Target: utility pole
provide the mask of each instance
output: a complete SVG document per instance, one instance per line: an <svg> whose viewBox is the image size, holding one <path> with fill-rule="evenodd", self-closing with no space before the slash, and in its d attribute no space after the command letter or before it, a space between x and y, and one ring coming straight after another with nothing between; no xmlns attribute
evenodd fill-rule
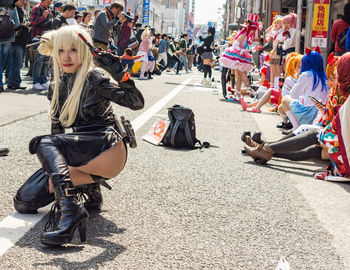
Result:
<svg viewBox="0 0 350 270"><path fill-rule="evenodd" d="M300 50L301 33L302 17L302 10L303 0L298 0L297 7L297 17L296 34L296 52L301 53Z"/></svg>

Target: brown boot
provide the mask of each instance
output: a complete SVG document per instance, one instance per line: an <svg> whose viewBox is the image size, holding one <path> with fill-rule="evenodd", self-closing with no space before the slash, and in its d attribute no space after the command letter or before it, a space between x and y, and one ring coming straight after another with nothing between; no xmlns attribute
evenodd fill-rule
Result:
<svg viewBox="0 0 350 270"><path fill-rule="evenodd" d="M255 148L252 148L246 145L244 147L247 153L254 158L254 160L262 164L264 164L271 159L274 153L274 152L268 144L264 143Z"/></svg>
<svg viewBox="0 0 350 270"><path fill-rule="evenodd" d="M252 148L255 148L259 146L261 144L256 143L250 136L245 136L245 141L246 145L247 145Z"/></svg>

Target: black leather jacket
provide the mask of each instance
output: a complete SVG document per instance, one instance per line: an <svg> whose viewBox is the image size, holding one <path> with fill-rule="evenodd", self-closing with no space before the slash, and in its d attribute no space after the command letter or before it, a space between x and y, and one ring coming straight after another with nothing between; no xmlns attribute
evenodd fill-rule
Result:
<svg viewBox="0 0 350 270"><path fill-rule="evenodd" d="M144 108L144 99L140 91L137 89L133 80L129 80L118 85L110 80L101 69L97 68L91 71L86 80L82 94L78 113L72 126L66 128L72 128L74 132L99 130L108 127L114 127L116 122L110 102L113 102L122 106L127 107L133 110L138 110ZM61 83L59 89L59 108L55 116L52 120L51 131L52 134L64 133L64 129L58 120L60 111L68 96L72 88L76 74L62 74ZM52 98L54 85L52 84L49 89L48 98L50 101Z"/></svg>

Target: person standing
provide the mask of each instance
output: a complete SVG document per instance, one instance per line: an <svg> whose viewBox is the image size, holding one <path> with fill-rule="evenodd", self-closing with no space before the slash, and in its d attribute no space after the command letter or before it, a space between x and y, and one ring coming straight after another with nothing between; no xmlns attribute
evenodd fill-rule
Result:
<svg viewBox="0 0 350 270"><path fill-rule="evenodd" d="M129 40L135 36L133 29L133 28L136 23L138 19L140 14L137 12L133 19L130 13L131 9L130 6L128 9L126 22L124 21L121 27L119 36L118 41L118 55L123 55L126 48L128 48L129 43L128 45Z"/></svg>
<svg viewBox="0 0 350 270"><path fill-rule="evenodd" d="M332 27L331 34L331 48L330 53L334 51L335 55L336 56L340 56L344 54L345 50L340 47L337 41L342 33L348 29L349 29L350 25L350 3L349 3L344 6L344 14L341 19L336 20L334 23Z"/></svg>
<svg viewBox="0 0 350 270"><path fill-rule="evenodd" d="M192 71L192 66L194 61L195 47L192 39L189 39L187 53L188 67L189 71Z"/></svg>
<svg viewBox="0 0 350 270"><path fill-rule="evenodd" d="M190 72L188 71L187 54L187 45L188 35L184 33L179 43L180 51L180 59L185 69L186 73Z"/></svg>
<svg viewBox="0 0 350 270"><path fill-rule="evenodd" d="M54 19L52 25L52 29L57 29L63 26L64 25L66 25L71 24L66 20L69 19L74 18L75 12L77 11L77 7L72 3L69 3L64 6L62 15L59 16Z"/></svg>
<svg viewBox="0 0 350 270"><path fill-rule="evenodd" d="M48 7L51 5L52 0L43 0L32 9L32 15L31 19L32 25L32 38L33 42L39 41L39 37L46 31L50 30L52 25L53 15ZM50 60L50 56L41 55L37 49L40 44L34 45L35 55L35 59L33 69L33 90L48 90L49 86L47 78L47 72Z"/></svg>
<svg viewBox="0 0 350 270"><path fill-rule="evenodd" d="M173 67L174 71L176 68L176 75L179 75L180 65L181 65L181 61L177 55L179 54L178 47L177 49L179 40L176 38L174 38L170 44L169 47L169 53L170 57L173 62L176 62L174 66Z"/></svg>
<svg viewBox="0 0 350 270"><path fill-rule="evenodd" d="M55 3L54 6L53 14L55 18L59 17L63 12L64 6L62 2L59 1Z"/></svg>
<svg viewBox="0 0 350 270"><path fill-rule="evenodd" d="M126 19L124 15L123 18L121 13L124 8L122 4L118 2L113 2L110 6L106 6L97 16L94 23L92 39L95 47L103 49L107 51L111 32L114 26L118 24L122 24Z"/></svg>
<svg viewBox="0 0 350 270"><path fill-rule="evenodd" d="M0 92L4 92L3 81L3 63L5 63L8 56L9 48L10 50L11 43L15 41L15 32L8 38L0 39ZM17 11L12 5L12 1L8 0L6 0L1 2L0 7L0 11L8 12L11 20L12 21L14 25L14 29L16 29L19 25L19 21ZM11 31L11 29L8 30ZM3 34L5 33L0 33Z"/></svg>
<svg viewBox="0 0 350 270"><path fill-rule="evenodd" d="M167 41L168 37L167 34L162 34L161 39L159 42L158 49L158 57L156 63L160 63L161 60L165 61L164 62L164 68L162 69L165 69L167 65Z"/></svg>
<svg viewBox="0 0 350 270"><path fill-rule="evenodd" d="M21 87L20 85L22 81L21 79L20 72L23 64L23 60L25 48L29 40L29 36L30 36L28 28L30 24L28 16L24 8L25 3L26 5L26 0L17 0L15 3L19 20L19 25L16 29L16 34L15 41L13 42L9 51L9 59L8 64L9 63L8 67L9 71L7 88L12 90L19 89L26 89L26 87Z"/></svg>
<svg viewBox="0 0 350 270"><path fill-rule="evenodd" d="M79 24L85 28L90 28L91 24L90 26L90 22L92 17L92 13L90 12L83 12L83 18L81 23Z"/></svg>

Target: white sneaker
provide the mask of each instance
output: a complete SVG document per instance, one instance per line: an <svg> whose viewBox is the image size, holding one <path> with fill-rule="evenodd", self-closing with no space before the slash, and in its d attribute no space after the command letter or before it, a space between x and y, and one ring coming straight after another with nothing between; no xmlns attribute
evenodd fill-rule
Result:
<svg viewBox="0 0 350 270"><path fill-rule="evenodd" d="M208 80L204 78L203 78L201 82L201 84L206 85L208 84Z"/></svg>
<svg viewBox="0 0 350 270"><path fill-rule="evenodd" d="M48 90L49 88L49 84L48 83L45 83L41 84L41 85L43 89L44 90Z"/></svg>
<svg viewBox="0 0 350 270"><path fill-rule="evenodd" d="M140 75L139 78L139 80L147 80L148 78L144 76Z"/></svg>
<svg viewBox="0 0 350 270"><path fill-rule="evenodd" d="M44 90L44 89L40 83L37 83L33 85L32 89L35 90Z"/></svg>

